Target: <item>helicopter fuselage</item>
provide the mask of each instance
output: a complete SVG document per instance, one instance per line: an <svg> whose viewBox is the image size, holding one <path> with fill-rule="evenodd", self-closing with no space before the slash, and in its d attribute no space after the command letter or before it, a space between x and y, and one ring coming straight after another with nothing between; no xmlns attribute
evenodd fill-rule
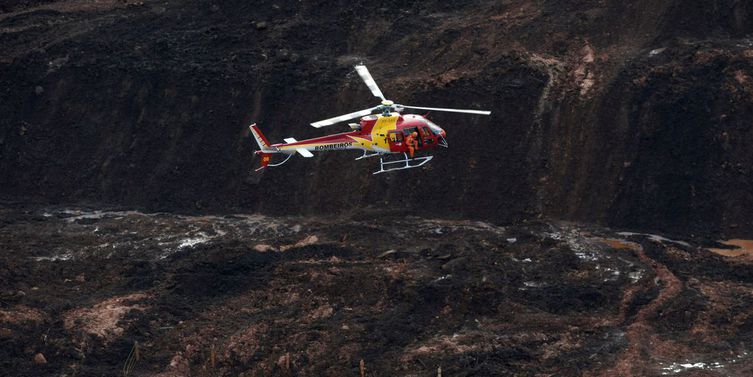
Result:
<svg viewBox="0 0 753 377"><path fill-rule="evenodd" d="M419 136L414 139L418 142L416 150L423 150L435 148L446 135L445 131L438 126L421 115L411 114L403 115L393 111L389 116L381 115L371 115L361 118L357 130L353 131L287 143L274 144L270 146L276 153L294 154L301 148L313 152L356 149L376 153L402 153L408 151L408 147L404 140L408 135L414 132Z"/></svg>

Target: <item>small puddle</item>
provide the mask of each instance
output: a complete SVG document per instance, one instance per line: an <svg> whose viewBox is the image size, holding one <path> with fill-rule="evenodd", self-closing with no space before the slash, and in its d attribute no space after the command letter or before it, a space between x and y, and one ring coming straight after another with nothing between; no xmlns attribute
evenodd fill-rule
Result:
<svg viewBox="0 0 753 377"><path fill-rule="evenodd" d="M723 244L736 247L731 249L709 248L710 251L723 256L730 257L739 257L744 256L753 257L753 240L733 239L732 240L722 241L718 241Z"/></svg>

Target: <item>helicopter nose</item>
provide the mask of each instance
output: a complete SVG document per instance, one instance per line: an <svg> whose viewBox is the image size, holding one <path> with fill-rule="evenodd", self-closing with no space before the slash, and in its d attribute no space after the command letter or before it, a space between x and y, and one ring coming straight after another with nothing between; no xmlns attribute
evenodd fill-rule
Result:
<svg viewBox="0 0 753 377"><path fill-rule="evenodd" d="M440 134L442 137L446 137L446 134L445 130L442 129L440 133Z"/></svg>

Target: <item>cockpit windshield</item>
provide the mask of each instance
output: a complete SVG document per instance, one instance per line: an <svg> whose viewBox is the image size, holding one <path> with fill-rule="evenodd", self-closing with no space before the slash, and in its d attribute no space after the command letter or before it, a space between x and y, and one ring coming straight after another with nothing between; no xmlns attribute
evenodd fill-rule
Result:
<svg viewBox="0 0 753 377"><path fill-rule="evenodd" d="M422 118L426 125L428 125L432 132L437 135L440 135L442 130L439 126L429 120L425 118Z"/></svg>

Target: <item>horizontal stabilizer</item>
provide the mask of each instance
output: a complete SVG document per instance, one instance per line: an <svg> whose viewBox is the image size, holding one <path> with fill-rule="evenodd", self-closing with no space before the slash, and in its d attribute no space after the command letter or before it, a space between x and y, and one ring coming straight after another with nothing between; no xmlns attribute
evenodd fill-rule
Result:
<svg viewBox="0 0 753 377"><path fill-rule="evenodd" d="M295 150L304 157L309 158L314 156L311 152L304 148L299 148Z"/></svg>
<svg viewBox="0 0 753 377"><path fill-rule="evenodd" d="M311 152L304 148L296 148L296 152L297 152L304 157L309 158L314 156ZM294 138L285 138L284 141L289 144L297 142L298 141Z"/></svg>

